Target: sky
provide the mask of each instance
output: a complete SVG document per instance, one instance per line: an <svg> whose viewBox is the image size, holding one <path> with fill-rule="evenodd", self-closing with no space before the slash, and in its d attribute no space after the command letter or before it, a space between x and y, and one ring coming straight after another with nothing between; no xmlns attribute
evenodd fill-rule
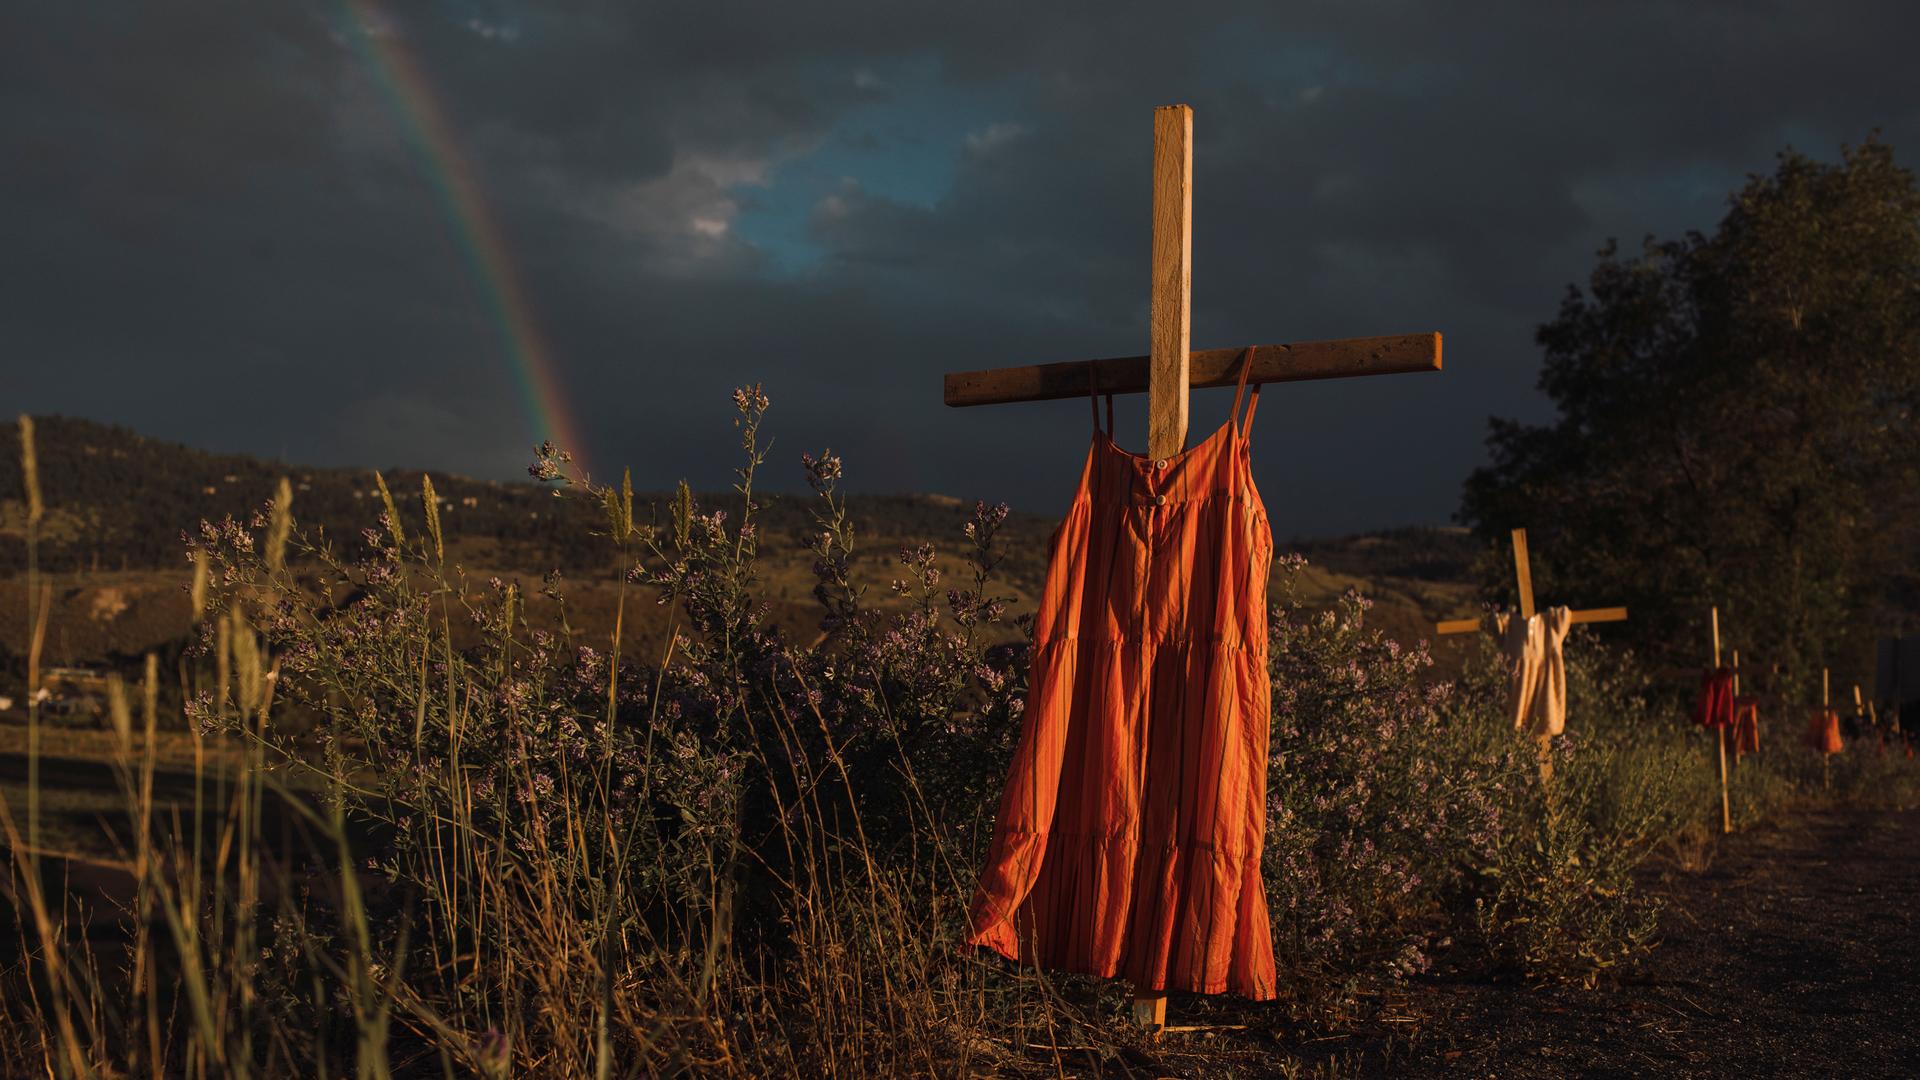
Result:
<svg viewBox="0 0 1920 1080"><path fill-rule="evenodd" d="M1269 386L1254 429L1255 472L1278 534L1303 537L1450 520L1493 416L1547 421L1534 334L1613 236L1626 246L1716 225L1730 193L1789 146L1827 161L1877 131L1909 166L1920 153L1920 84L1911 73L1920 4L1744 1L1223 3L607 2L471 0L121 3L8 3L0 23L0 407L89 417L197 446L321 465L418 466L488 478L520 478L542 438L573 448L600 479L630 466L637 488L724 487L737 460L730 390L759 382L771 400L766 487L801 488L800 452L841 454L852 491L936 493L1063 513L1088 448L1088 408L1077 401L946 409L942 372L1146 352L1153 107L1180 101L1195 109L1193 347L1442 331L1445 372ZM1191 440L1224 421L1231 391L1195 392ZM1120 401L1119 442L1144 447L1144 397Z"/></svg>

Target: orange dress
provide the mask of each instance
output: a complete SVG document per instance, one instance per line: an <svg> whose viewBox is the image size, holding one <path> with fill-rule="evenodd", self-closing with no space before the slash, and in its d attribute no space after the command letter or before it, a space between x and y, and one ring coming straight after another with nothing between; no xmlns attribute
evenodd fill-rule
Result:
<svg viewBox="0 0 1920 1080"><path fill-rule="evenodd" d="M1170 458L1155 460L1121 450L1098 425L1072 507L1051 542L1046 586L1035 624L1029 695L1018 749L1001 799L993 842L972 903L972 941L1018 961L1057 970L1128 979L1137 991L1181 990L1269 999L1275 996L1275 969L1261 871L1270 716L1266 598L1273 539L1251 475L1247 431L1259 393L1256 385L1244 420L1238 419L1246 374L1244 365L1231 419L1210 437Z"/></svg>
<svg viewBox="0 0 1920 1080"><path fill-rule="evenodd" d="M1842 753L1843 743L1838 714L1830 710L1823 710L1814 714L1810 717L1807 735L1807 742L1811 747L1824 754Z"/></svg>
<svg viewBox="0 0 1920 1080"><path fill-rule="evenodd" d="M1740 694L1734 701L1735 720L1732 726L1732 739L1737 761L1739 757L1757 753L1759 748L1759 736L1757 711L1758 697Z"/></svg>

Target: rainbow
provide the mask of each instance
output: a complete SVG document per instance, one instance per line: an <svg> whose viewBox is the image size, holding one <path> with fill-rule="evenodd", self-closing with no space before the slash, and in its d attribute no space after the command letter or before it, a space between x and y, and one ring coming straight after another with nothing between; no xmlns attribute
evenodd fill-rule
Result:
<svg viewBox="0 0 1920 1080"><path fill-rule="evenodd" d="M344 36L365 64L402 123L441 202L451 230L492 316L518 387L527 419L537 439L549 440L572 453L579 468L586 468L586 444L567 404L553 350L538 328L529 296L506 245L499 226L483 196L475 171L461 149L418 58L410 53L402 36L373 0L343 0L349 16Z"/></svg>

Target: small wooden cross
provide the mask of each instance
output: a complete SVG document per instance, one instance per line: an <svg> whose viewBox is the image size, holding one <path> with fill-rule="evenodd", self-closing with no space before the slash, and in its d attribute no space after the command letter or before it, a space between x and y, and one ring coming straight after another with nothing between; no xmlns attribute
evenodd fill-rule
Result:
<svg viewBox="0 0 1920 1080"><path fill-rule="evenodd" d="M1512 541L1519 597L1519 611L1522 619L1531 619L1536 610L1532 586L1525 528L1512 529ZM1609 607L1571 611L1570 624L1596 623L1624 621L1628 618L1627 607ZM1442 620L1435 625L1437 633L1443 635L1475 632L1484 628L1491 629L1491 624L1484 618Z"/></svg>
<svg viewBox="0 0 1920 1080"><path fill-rule="evenodd" d="M1251 365L1245 381L1254 384L1441 370L1441 334L1434 332L1395 336L1191 351L1190 344L1193 153L1193 113L1185 104L1155 109L1154 134L1149 355L1056 363L947 374L944 379L944 403L956 407L1058 399L1103 394L1148 393L1148 456L1168 458L1186 448L1189 389L1235 385L1243 362ZM1133 1000L1135 1021L1156 1031L1165 1029L1166 995L1144 991Z"/></svg>
<svg viewBox="0 0 1920 1080"><path fill-rule="evenodd" d="M1511 535L1518 591L1520 618L1530 620L1536 614L1525 528L1515 528ZM1570 611L1570 624L1624 621L1629 616L1625 607L1602 608ZM1484 628L1492 633L1494 624L1483 618L1442 620L1436 624L1436 632L1441 635L1476 632ZM1551 736L1543 734L1537 737L1541 780L1550 781L1552 774Z"/></svg>

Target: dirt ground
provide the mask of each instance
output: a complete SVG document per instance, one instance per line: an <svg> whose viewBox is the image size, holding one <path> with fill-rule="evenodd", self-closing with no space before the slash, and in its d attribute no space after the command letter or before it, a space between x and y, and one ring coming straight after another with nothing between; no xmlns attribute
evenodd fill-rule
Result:
<svg viewBox="0 0 1920 1080"><path fill-rule="evenodd" d="M1442 973L1419 980L1349 1032L1307 1038L1230 1032L1167 1035L1152 1052L1106 1063L1105 1074L1144 1076L1622 1077L1920 1077L1920 811L1845 811L1812 812L1797 822L1759 827L1716 844L1703 871L1666 864L1650 872L1648 885L1666 899L1660 943L1635 971L1596 990L1541 987Z"/></svg>

